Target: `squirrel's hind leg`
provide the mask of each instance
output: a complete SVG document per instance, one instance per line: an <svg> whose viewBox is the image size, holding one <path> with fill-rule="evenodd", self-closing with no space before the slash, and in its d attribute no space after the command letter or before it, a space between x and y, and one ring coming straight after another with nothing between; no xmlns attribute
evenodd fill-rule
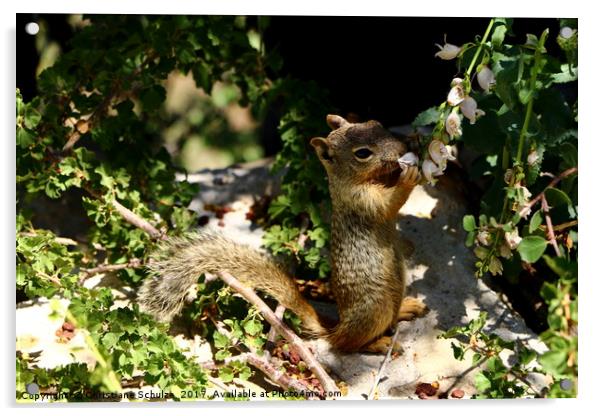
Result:
<svg viewBox="0 0 602 416"><path fill-rule="evenodd" d="M412 320L416 318L425 316L429 310L427 306L420 300L416 298L412 297L405 297L402 302L399 309L398 316L398 320L403 321L407 321Z"/></svg>
<svg viewBox="0 0 602 416"><path fill-rule="evenodd" d="M361 351L365 352L382 354L386 354L391 347L392 343L392 337L388 336L383 336L378 338L369 344L363 347ZM392 348L393 352L403 353L403 349L400 343L396 341Z"/></svg>

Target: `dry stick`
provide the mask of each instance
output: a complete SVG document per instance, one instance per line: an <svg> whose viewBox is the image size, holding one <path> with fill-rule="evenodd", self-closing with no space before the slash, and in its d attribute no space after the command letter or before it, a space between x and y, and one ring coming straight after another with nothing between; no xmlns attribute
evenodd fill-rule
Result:
<svg viewBox="0 0 602 416"><path fill-rule="evenodd" d="M98 266L93 268L85 269L82 271L88 276L101 273L119 270L129 268L135 268L139 267L143 265L140 259L135 258L126 263L118 264L106 264Z"/></svg>
<svg viewBox="0 0 602 416"><path fill-rule="evenodd" d="M274 345L277 336L277 332L275 328L272 326L269 331L267 338L267 342L270 344ZM280 304L278 304L274 312L277 317L281 320L282 320L284 313L284 312L286 308ZM268 360L271 358L271 354L269 350L267 348L264 352L264 354Z"/></svg>
<svg viewBox="0 0 602 416"><path fill-rule="evenodd" d="M227 385L226 385L220 380L215 378L208 375L207 374L207 379L214 385L223 391L226 392L229 390Z"/></svg>
<svg viewBox="0 0 602 416"><path fill-rule="evenodd" d="M561 255L555 235L551 219L549 213L549 205L544 194L541 199L542 208L544 215L547 227L547 232L548 238L553 246L556 254L559 258Z"/></svg>
<svg viewBox="0 0 602 416"><path fill-rule="evenodd" d="M112 199L112 205L126 221L148 233L152 238L157 239L163 239L167 237L158 230L146 220L137 215L117 201L118 200Z"/></svg>
<svg viewBox="0 0 602 416"><path fill-rule="evenodd" d="M401 326L402 325L398 324L394 334L391 341L391 344L377 374L372 387L366 398L368 400L374 399L374 395L382 377L384 370L391 357L392 351L396 344L396 341L400 331Z"/></svg>
<svg viewBox="0 0 602 416"><path fill-rule="evenodd" d="M281 322L286 308L282 305L278 304L274 312L275 315ZM276 339L277 333L276 329L272 326L268 334L267 341L273 343L274 343Z"/></svg>
<svg viewBox="0 0 602 416"><path fill-rule="evenodd" d="M569 228L578 225L578 220L574 220L558 225L554 226L553 229L555 231L561 231L567 228Z"/></svg>
<svg viewBox="0 0 602 416"><path fill-rule="evenodd" d="M64 237L54 237L54 241L57 243L64 245L77 245L80 244L76 241L72 239ZM21 232L20 235L30 237L35 237L39 235L38 233L32 232Z"/></svg>
<svg viewBox="0 0 602 416"><path fill-rule="evenodd" d="M241 283L229 273L222 271L217 274L223 281L240 294L249 302L258 308L260 312L264 317L291 345L295 347L304 361L320 381L325 391L329 393L340 391L332 379L318 362L299 337L284 324L255 292L250 288Z"/></svg>
<svg viewBox="0 0 602 416"><path fill-rule="evenodd" d="M547 189L552 188L557 185L558 182L567 177L573 174L577 173L578 169L576 166L572 168L568 169L563 172L557 176L545 187L543 191L539 194L523 207L519 213L519 217L525 217L529 211L537 202L543 198Z"/></svg>

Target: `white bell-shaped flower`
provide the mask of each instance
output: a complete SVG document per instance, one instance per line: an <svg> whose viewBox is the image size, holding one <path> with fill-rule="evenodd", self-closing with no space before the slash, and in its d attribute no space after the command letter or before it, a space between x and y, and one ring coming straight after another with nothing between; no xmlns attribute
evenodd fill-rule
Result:
<svg viewBox="0 0 602 416"><path fill-rule="evenodd" d="M485 92L489 92L490 87L496 83L495 76L492 70L487 66L483 65L477 74L477 80L479 85Z"/></svg>
<svg viewBox="0 0 602 416"><path fill-rule="evenodd" d="M452 155L450 146L446 146L442 141L438 140L433 140L429 145L428 149L429 155L432 161L442 168L444 168L447 160L455 160L456 158Z"/></svg>
<svg viewBox="0 0 602 416"><path fill-rule="evenodd" d="M463 84L462 79L458 78L454 78L452 82L452 87L449 92L447 98L447 103L452 106L455 106L463 102L465 98L465 92Z"/></svg>
<svg viewBox="0 0 602 416"><path fill-rule="evenodd" d="M439 58L445 60L450 60L454 59L458 56L462 49L462 48L452 44L446 43L442 46L437 44L435 45L441 50L434 55Z"/></svg>
<svg viewBox="0 0 602 416"><path fill-rule="evenodd" d="M459 116L456 111L452 111L448 116L445 122L445 126L446 130L450 137L454 138L462 135L461 125L461 121Z"/></svg>
<svg viewBox="0 0 602 416"><path fill-rule="evenodd" d="M469 119L470 124L474 124L477 118L485 114L483 110L477 108L477 102L471 96L465 97L460 106L460 109L465 117Z"/></svg>
<svg viewBox="0 0 602 416"><path fill-rule="evenodd" d="M425 159L422 164L422 169L424 176L429 184L434 185L436 181L435 177L443 174L443 169L438 165L430 159Z"/></svg>

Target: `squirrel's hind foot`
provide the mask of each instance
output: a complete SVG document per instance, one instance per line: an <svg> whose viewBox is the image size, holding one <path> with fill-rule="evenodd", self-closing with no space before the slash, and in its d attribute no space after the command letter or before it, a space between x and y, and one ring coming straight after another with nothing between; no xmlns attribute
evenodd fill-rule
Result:
<svg viewBox="0 0 602 416"><path fill-rule="evenodd" d="M386 354L392 347L392 352L403 353L403 349L400 343L396 341L394 346L392 346L392 337L388 336L382 336L364 347L362 349L363 352L382 354Z"/></svg>
<svg viewBox="0 0 602 416"><path fill-rule="evenodd" d="M407 297L403 299L403 300L398 313L398 320L403 321L407 321L412 320L416 318L425 316L429 310L427 306L420 300L416 298L412 297Z"/></svg>

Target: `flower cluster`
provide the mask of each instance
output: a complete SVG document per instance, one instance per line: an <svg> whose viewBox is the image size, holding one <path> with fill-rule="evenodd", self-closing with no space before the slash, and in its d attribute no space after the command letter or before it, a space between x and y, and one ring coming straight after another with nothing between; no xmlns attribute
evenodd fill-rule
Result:
<svg viewBox="0 0 602 416"><path fill-rule="evenodd" d="M468 119L471 125L486 112L478 108L476 100L470 96L470 75L467 71L464 78L454 78L451 83L451 88L448 93L446 101L440 108L441 114L441 121L435 129L432 136L432 140L428 147L427 157L422 161L422 169L425 179L433 186L436 182L435 177L443 174L448 160L456 160L448 143L448 139L459 138L462 134L462 116ZM495 83L495 75L485 62L480 64L477 71L477 83L487 94ZM457 58L463 53L464 48L446 42L443 46L435 44L440 49L434 56L444 60L451 60Z"/></svg>

